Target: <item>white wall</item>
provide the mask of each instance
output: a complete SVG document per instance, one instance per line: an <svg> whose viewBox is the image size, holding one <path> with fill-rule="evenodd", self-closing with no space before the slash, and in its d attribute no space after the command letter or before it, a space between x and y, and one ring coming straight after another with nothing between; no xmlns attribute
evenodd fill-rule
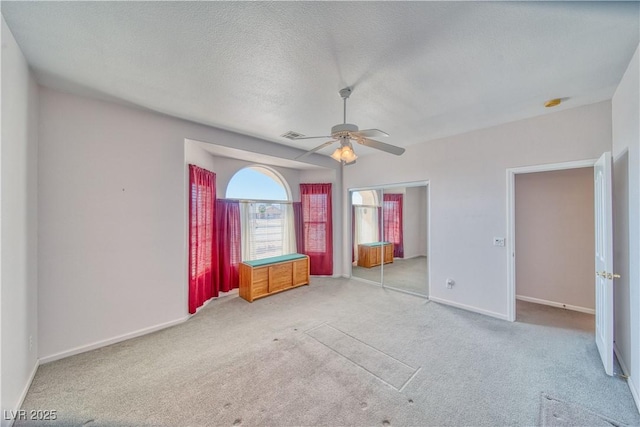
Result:
<svg viewBox="0 0 640 427"><path fill-rule="evenodd" d="M42 87L40 92L39 215L39 317L40 357L47 361L99 346L180 321L187 316L186 289L186 189L184 139L188 138L285 158L293 158L301 152L285 146L204 126L143 110L66 94ZM320 158L307 160L334 167L333 160Z"/></svg>
<svg viewBox="0 0 640 427"><path fill-rule="evenodd" d="M506 124L408 147L404 155L398 157L382 153L359 158L357 164L344 170L344 184L347 188L415 181L430 181L430 240L431 298L501 318L507 318L507 257L505 248L492 246L493 237L504 237L507 233L506 184L506 168L597 158L611 147L611 102L601 102L594 104ZM457 283L452 289L447 289L445 282L449 276Z"/></svg>
<svg viewBox="0 0 640 427"><path fill-rule="evenodd" d="M595 290L594 273L595 269L594 192L593 167L520 174L515 175L515 213L516 295L524 300L533 298L535 302L563 304L572 309L594 312L595 306Z"/></svg>
<svg viewBox="0 0 640 427"><path fill-rule="evenodd" d="M614 253L618 255L627 251L627 259L622 258L616 262L616 267L620 269L616 272L622 276L615 284L616 296L616 309L615 338L619 357L631 376L629 383L637 405L640 409L640 226L640 72L640 52L638 47L614 95L612 102L613 144L612 154L614 159L614 184L616 184L614 205L616 225L614 223ZM620 232L625 233L628 229L628 236L621 237ZM626 184L620 182L626 180Z"/></svg>
<svg viewBox="0 0 640 427"><path fill-rule="evenodd" d="M37 366L38 337L37 286L38 275L37 266L37 143L38 97L37 86L30 74L26 61L2 17L2 76L1 101L2 105L1 187L1 343L1 394L2 426L10 424L4 417L5 411L18 410ZM31 349L29 343L30 336L32 342Z"/></svg>

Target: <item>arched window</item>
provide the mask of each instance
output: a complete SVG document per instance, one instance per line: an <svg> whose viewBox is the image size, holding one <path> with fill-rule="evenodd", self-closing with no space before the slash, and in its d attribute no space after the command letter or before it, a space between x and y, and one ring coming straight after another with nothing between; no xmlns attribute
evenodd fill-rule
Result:
<svg viewBox="0 0 640 427"><path fill-rule="evenodd" d="M291 201L291 193L287 184L283 177L275 171L263 166L251 166L239 170L231 179L227 187L226 198L246 200Z"/></svg>
<svg viewBox="0 0 640 427"><path fill-rule="evenodd" d="M226 192L226 198L240 200L241 219L242 261L255 260L297 252L293 208L291 201L291 192L284 178L276 171L264 166L250 166L240 170L230 179Z"/></svg>
<svg viewBox="0 0 640 427"><path fill-rule="evenodd" d="M352 196L352 205L358 205L379 206L379 199L377 191L373 190L360 190L358 191L353 191Z"/></svg>

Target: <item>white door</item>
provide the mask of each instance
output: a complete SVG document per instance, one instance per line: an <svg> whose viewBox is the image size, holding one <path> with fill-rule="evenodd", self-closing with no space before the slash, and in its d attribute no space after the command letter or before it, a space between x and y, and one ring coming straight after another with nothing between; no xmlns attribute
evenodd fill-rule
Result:
<svg viewBox="0 0 640 427"><path fill-rule="evenodd" d="M595 189L595 260L596 304L596 344L603 362L605 370L608 375L613 375L613 288L612 203L611 152L605 152L594 166Z"/></svg>

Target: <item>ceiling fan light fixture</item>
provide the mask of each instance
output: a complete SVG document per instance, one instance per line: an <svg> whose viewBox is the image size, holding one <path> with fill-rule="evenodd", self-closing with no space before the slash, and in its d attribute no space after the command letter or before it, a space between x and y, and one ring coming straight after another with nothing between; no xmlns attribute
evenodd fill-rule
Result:
<svg viewBox="0 0 640 427"><path fill-rule="evenodd" d="M336 149L331 156L333 159L339 162L342 161L342 153L343 147L340 147Z"/></svg>
<svg viewBox="0 0 640 427"><path fill-rule="evenodd" d="M345 163L350 163L354 162L357 158L357 156L354 151L351 145L349 144L347 145L343 145L335 150L331 156L335 160L339 162Z"/></svg>
<svg viewBox="0 0 640 427"><path fill-rule="evenodd" d="M351 146L345 146L342 151L341 156L342 161L345 163L351 163L357 159L357 155L356 155Z"/></svg>

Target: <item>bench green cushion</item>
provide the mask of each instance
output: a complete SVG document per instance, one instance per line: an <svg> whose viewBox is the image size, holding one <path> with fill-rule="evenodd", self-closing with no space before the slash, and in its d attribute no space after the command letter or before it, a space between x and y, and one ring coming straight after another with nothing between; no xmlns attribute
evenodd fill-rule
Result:
<svg viewBox="0 0 640 427"><path fill-rule="evenodd" d="M385 245L390 244L390 242L374 242L370 243L360 244L363 246L371 247L375 247Z"/></svg>
<svg viewBox="0 0 640 427"><path fill-rule="evenodd" d="M276 263L304 258L307 256L305 255L295 253L297 254L289 254L278 256L261 259L248 261L243 261L243 263L248 265L252 267L257 267Z"/></svg>

